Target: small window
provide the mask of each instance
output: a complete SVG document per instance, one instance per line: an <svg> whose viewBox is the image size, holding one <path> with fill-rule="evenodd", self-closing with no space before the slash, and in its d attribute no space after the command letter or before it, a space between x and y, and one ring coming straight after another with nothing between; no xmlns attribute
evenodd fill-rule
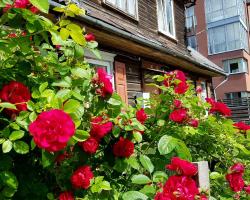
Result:
<svg viewBox="0 0 250 200"><path fill-rule="evenodd" d="M187 42L188 44L187 45L192 48L196 50L198 49L197 41L196 36L189 36L191 37L187 37Z"/></svg>
<svg viewBox="0 0 250 200"><path fill-rule="evenodd" d="M173 38L177 37L176 36L174 17L174 1L172 0L159 0L157 1L158 15L158 25L159 31Z"/></svg>
<svg viewBox="0 0 250 200"><path fill-rule="evenodd" d="M245 59L241 58L238 59L226 60L223 62L225 72L229 74L246 73L248 73L248 69L247 62Z"/></svg>
<svg viewBox="0 0 250 200"><path fill-rule="evenodd" d="M191 31L192 28L194 30L197 24L195 13L194 8L194 6L192 6L187 8L186 7L185 14L186 19L185 20L187 31Z"/></svg>
<svg viewBox="0 0 250 200"><path fill-rule="evenodd" d="M138 18L137 11L137 0L104 0L104 1L106 4L111 6L123 12L136 19Z"/></svg>

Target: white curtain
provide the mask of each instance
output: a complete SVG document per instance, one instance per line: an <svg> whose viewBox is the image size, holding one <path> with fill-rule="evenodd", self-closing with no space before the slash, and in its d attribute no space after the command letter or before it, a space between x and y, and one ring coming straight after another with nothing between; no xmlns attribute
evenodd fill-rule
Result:
<svg viewBox="0 0 250 200"><path fill-rule="evenodd" d="M136 1L134 0L127 0L127 5L128 13L131 15L135 16L136 14Z"/></svg>

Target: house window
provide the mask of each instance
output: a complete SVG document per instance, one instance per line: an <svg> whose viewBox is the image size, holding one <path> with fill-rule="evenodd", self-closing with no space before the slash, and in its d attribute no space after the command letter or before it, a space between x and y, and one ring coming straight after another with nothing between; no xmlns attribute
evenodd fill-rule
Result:
<svg viewBox="0 0 250 200"><path fill-rule="evenodd" d="M106 4L111 6L127 14L132 17L137 19L138 18L137 11L137 0L104 0L104 1Z"/></svg>
<svg viewBox="0 0 250 200"><path fill-rule="evenodd" d="M229 74L246 73L248 73L248 69L247 62L246 60L242 58L238 58L238 59L225 60L223 63L225 72Z"/></svg>
<svg viewBox="0 0 250 200"><path fill-rule="evenodd" d="M248 51L247 30L244 27L240 22L234 22L236 23L232 23L208 29L209 49L209 54L214 54L219 53L236 50L239 49L246 49L244 50Z"/></svg>
<svg viewBox="0 0 250 200"><path fill-rule="evenodd" d="M105 69L105 71L112 77L111 81L114 89L114 72L113 67L115 54L108 53L103 51L100 51L100 56L101 54L102 59L99 59L89 51L86 51L85 54L85 59L90 65L96 69L101 68Z"/></svg>
<svg viewBox="0 0 250 200"><path fill-rule="evenodd" d="M246 21L245 12L245 0L206 0L205 4L206 10L206 18L208 23L213 22L224 19L236 16L240 16L241 20L244 22Z"/></svg>
<svg viewBox="0 0 250 200"><path fill-rule="evenodd" d="M196 18L194 10L194 6L193 6L186 8L185 13L185 15L186 19L185 19L187 31L190 31L190 29L194 29L196 26L197 25Z"/></svg>
<svg viewBox="0 0 250 200"><path fill-rule="evenodd" d="M191 37L187 37L187 45L196 50L198 49L197 41L196 36L189 36Z"/></svg>
<svg viewBox="0 0 250 200"><path fill-rule="evenodd" d="M157 0L158 16L158 25L159 31L171 37L175 38L175 30L174 13L174 1L172 0Z"/></svg>

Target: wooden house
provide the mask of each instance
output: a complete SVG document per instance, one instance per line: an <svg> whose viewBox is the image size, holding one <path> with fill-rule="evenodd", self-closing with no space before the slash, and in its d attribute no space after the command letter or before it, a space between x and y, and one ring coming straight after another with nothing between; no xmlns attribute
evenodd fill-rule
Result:
<svg viewBox="0 0 250 200"><path fill-rule="evenodd" d="M195 0L101 0L73 0L81 7L85 9L87 14L78 18L79 22L85 27L87 32L93 33L98 41L102 56L101 60L96 59L94 55L87 53L85 55L92 64L106 67L107 71L113 76L114 87L126 103L134 104L135 97L144 95L142 93L155 92L146 84L150 81L150 76L172 70L179 69L183 70L196 86L199 85L203 88L202 97L204 98L211 95L212 77L217 76L226 75L222 69L194 50L186 47L185 18L185 5L191 5L195 3Z"/></svg>

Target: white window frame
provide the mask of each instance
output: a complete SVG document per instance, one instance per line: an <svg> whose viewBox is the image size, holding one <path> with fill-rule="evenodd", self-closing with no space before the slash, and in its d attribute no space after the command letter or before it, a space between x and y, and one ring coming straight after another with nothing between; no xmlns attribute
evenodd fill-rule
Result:
<svg viewBox="0 0 250 200"><path fill-rule="evenodd" d="M163 21L163 13L159 12L161 11L159 3L159 1L161 1L163 0L159 0L155 1L157 2L157 10L158 26L158 31L163 34L175 40L176 40L176 30L175 17L174 0L170 0L172 1L171 11L172 10L173 27L173 34L170 33L169 30L165 31L162 27L164 26ZM167 0L165 0L162 1L166 1Z"/></svg>
<svg viewBox="0 0 250 200"><path fill-rule="evenodd" d="M122 10L124 9L119 8L117 4L117 0L113 0L116 1L116 3L114 4L110 3L109 0L103 0L104 3L110 7L113 8L118 11L138 21L139 20L138 7L138 0L135 0L135 15L130 14L127 10ZM126 1L126 5L127 7L127 2L131 0L124 0L122 1Z"/></svg>
<svg viewBox="0 0 250 200"><path fill-rule="evenodd" d="M248 65L247 60L246 60L243 58L234 58L236 59L224 60L223 63L223 67L226 72L226 73L231 74L235 74L248 73ZM237 62L238 64L239 72L231 73L230 64L235 63ZM241 70L243 71L240 71Z"/></svg>
<svg viewBox="0 0 250 200"><path fill-rule="evenodd" d="M99 52L101 56L101 59L99 59L92 53L88 50L86 50L84 56L85 56L85 60L89 63L95 65L99 65L104 66L108 69L107 70L108 75L111 75L112 77L111 81L113 86L113 89L115 89L114 72L114 67L113 69L114 63L114 58L116 55L117 54L107 53L109 52L99 51Z"/></svg>

